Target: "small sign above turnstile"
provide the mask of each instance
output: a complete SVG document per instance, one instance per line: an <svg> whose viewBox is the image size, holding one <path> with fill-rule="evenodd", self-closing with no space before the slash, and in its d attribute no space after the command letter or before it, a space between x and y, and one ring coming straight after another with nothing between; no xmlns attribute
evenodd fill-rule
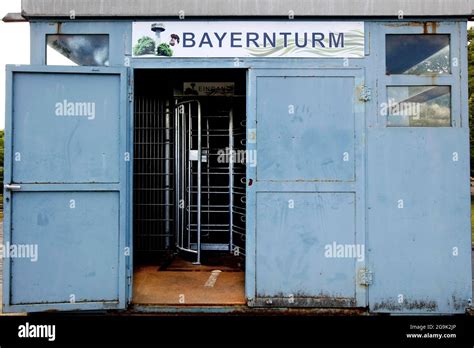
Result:
<svg viewBox="0 0 474 348"><path fill-rule="evenodd" d="M193 96L230 96L234 95L235 89L235 82L184 82L183 87L183 94Z"/></svg>

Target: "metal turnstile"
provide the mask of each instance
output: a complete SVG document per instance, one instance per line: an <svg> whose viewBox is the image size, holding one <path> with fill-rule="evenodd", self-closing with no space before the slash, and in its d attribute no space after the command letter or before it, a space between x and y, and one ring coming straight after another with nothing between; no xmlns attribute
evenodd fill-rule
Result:
<svg viewBox="0 0 474 348"><path fill-rule="evenodd" d="M245 153L245 121L243 117L245 104L231 98L201 97L186 100L185 98L175 99L137 97L135 101L134 168L134 247L143 255L149 253L152 259L156 253L178 251L195 255L196 264L201 262L201 251L222 251L244 256L245 240L245 158L236 154L237 150Z"/></svg>
<svg viewBox="0 0 474 348"><path fill-rule="evenodd" d="M175 107L176 139L176 146L175 151L178 155L176 161L177 174L176 179L176 199L179 203L176 208L177 224L176 245L179 250L196 254L196 263L200 263L201 257L201 251L224 251L235 252L234 241L234 235L238 234L240 240L245 232L245 193L245 163L235 163L235 128L239 133L239 146L244 147L241 137L245 138L245 132L241 123L234 125L234 113L232 100L224 100L219 103L215 97L209 101L188 100L177 102ZM238 247L239 253L243 251L243 247ZM237 199L240 204L234 205ZM235 223L236 215L239 221ZM202 111L205 104L205 112Z"/></svg>
<svg viewBox="0 0 474 348"><path fill-rule="evenodd" d="M182 251L196 254L196 264L199 264L201 260L201 203L202 179L200 173L194 179L193 168L196 167L197 174L202 172L202 146L201 123L201 106L199 101L192 100L183 102L177 103L175 107L175 124L177 125L175 134L176 142L176 160L175 164L177 172L176 179L176 200L178 204L175 206L177 219L176 232L176 247ZM193 141L193 124L196 128L197 134L197 140L195 144ZM196 211L195 222L196 228L194 234L192 228L194 219L193 212ZM193 188L196 188L196 194L193 198ZM191 245L195 245L194 249Z"/></svg>

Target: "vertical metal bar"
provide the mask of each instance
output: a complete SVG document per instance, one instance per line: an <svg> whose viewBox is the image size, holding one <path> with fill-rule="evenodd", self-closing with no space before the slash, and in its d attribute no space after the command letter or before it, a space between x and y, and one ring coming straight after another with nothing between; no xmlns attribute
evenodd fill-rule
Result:
<svg viewBox="0 0 474 348"><path fill-rule="evenodd" d="M209 119L207 119L206 122L206 133L207 151L206 155L207 155L206 167L207 195L207 202L206 204L209 208L211 203L210 194L210 185L211 187L210 180L210 136L209 123ZM207 209L207 222L208 226L211 224L211 216L210 214L211 208ZM208 237L210 233L210 228L209 226L208 228L207 235Z"/></svg>
<svg viewBox="0 0 474 348"><path fill-rule="evenodd" d="M175 235L175 243L179 245L180 218L180 199L181 201L180 194L180 161L181 159L179 155L179 120L178 113L179 115L178 107L175 107L175 167L175 177L174 175L175 183L175 230L176 228Z"/></svg>
<svg viewBox="0 0 474 348"><path fill-rule="evenodd" d="M233 236L233 203L234 205L233 197L234 193L233 192L233 178L234 170L233 155L232 157L234 145L233 132L233 108L231 107L229 114L229 159L228 157L229 165L229 251L232 252Z"/></svg>
<svg viewBox="0 0 474 348"><path fill-rule="evenodd" d="M160 205L156 206L156 203L161 204L161 195L155 196L155 192L152 188L159 187L163 187L161 181L159 173L160 173L160 162L158 154L157 156L156 137L160 138L160 132L159 125L161 118L161 101L154 98L152 100L152 110L149 115L150 129L150 143L148 146L150 150L149 168L152 174L149 177L149 185L150 199L149 203L150 211L150 219L154 220L156 217L158 221L153 221L154 230L152 228L152 234L162 234L162 222L158 220L162 218L161 209ZM151 237L151 250L162 249L162 242L160 236L157 238ZM161 150L158 145L158 152Z"/></svg>
<svg viewBox="0 0 474 348"><path fill-rule="evenodd" d="M149 218L153 220L156 217L161 218L159 207L156 215L157 207L153 205L155 196L152 188L157 187L162 187L160 181L156 179L157 168L155 167L157 160L156 161L155 146L151 145L155 143L155 138L159 133L159 129L154 122L156 118L159 123L159 109L160 103L157 99L152 99L151 107L151 111L149 114L149 144L148 146L150 155L148 161L151 174L149 176L149 214L150 212ZM151 235L150 240L150 247L151 251L161 248L160 238L155 238ZM153 221L153 229L151 229L152 235L161 233L161 221Z"/></svg>
<svg viewBox="0 0 474 348"><path fill-rule="evenodd" d="M144 192L143 190L144 202L146 202L148 198L147 195L147 189L146 191L147 186L146 167L144 158L147 158L148 153L148 149L146 145L142 147L143 149L141 162L142 168L142 173L143 173L142 177ZM148 131L147 120L147 106L146 99L144 98L142 99L143 125L143 142L146 144L147 142L147 135ZM143 224L144 244L144 248L148 249L149 241L148 223L146 221L147 216L148 212L146 206L142 206L144 223Z"/></svg>
<svg viewBox="0 0 474 348"><path fill-rule="evenodd" d="M146 142L146 122L145 103L145 99L141 97L140 106L140 113L141 125L140 129L141 137L141 145L140 164L141 190L142 188L141 195L142 195L141 202L146 201L146 183L144 174L145 172L144 160L142 159L146 157L146 147L142 144ZM142 249L145 250L146 248L148 238L146 234L146 211L145 207L141 206L141 232Z"/></svg>
<svg viewBox="0 0 474 348"><path fill-rule="evenodd" d="M197 259L196 264L200 264L201 260L201 180L202 152L201 135L202 137L201 130L201 106L199 101L197 101L198 111L198 128L197 133L198 131L198 163L197 161L198 166L197 175L198 175L197 180L198 191L197 202Z"/></svg>
<svg viewBox="0 0 474 348"><path fill-rule="evenodd" d="M192 148L192 129L193 131L192 122L192 118L191 105L189 102L188 107L188 127L187 132L188 132L187 136L188 142L186 150L187 156L187 194L188 198L187 207L187 211L188 221L187 219L188 242L186 247L190 249L191 243L191 232L192 202L192 198L191 194L192 188L192 162L190 159L189 153Z"/></svg>
<svg viewBox="0 0 474 348"><path fill-rule="evenodd" d="M148 140L149 127L148 120L149 104L145 98L143 100L143 107L144 127L143 131L144 137L144 143L147 144ZM147 145L143 146L144 150L142 160L143 171L144 175L143 174L144 188L147 189L148 187L148 177L146 168L146 160L149 156L149 149ZM149 228L149 223L144 222L144 233L146 236L146 243L145 245L148 251L150 243ZM144 213L144 217L145 221L149 214L148 210L148 206L143 206ZM144 192L144 200L146 203L149 199L148 195L150 191L146 190Z"/></svg>
<svg viewBox="0 0 474 348"><path fill-rule="evenodd" d="M177 133L179 137L178 144L178 150L180 154L179 167L179 176L180 188L179 195L180 199L179 206L179 217L180 221L179 238L177 242L181 248L182 246L182 238L185 221L184 213L186 198L185 200L184 189L185 185L184 178L184 174L185 168L184 164L185 158L185 153L182 151L185 146L184 141L183 134L185 127L183 121L182 110L182 106L178 104L178 120L179 128Z"/></svg>
<svg viewBox="0 0 474 348"><path fill-rule="evenodd" d="M141 98L137 98L136 105L137 110L137 114L136 133L137 150L134 155L137 158L134 160L135 170L135 175L142 172L141 169L141 162L140 158L142 157L142 149L140 145L139 145L142 141L142 127L141 102ZM138 204L142 199L142 190L140 190L138 195L134 195L136 205L136 209L134 209L134 215L137 222L136 230L134 228L135 240L137 241L136 248L142 250L142 221L141 223L142 210L138 208ZM140 189L142 185L141 178L137 175L137 179L135 182L136 187Z"/></svg>
<svg viewBox="0 0 474 348"><path fill-rule="evenodd" d="M187 197L186 193L187 179L185 174L187 170L187 141L186 134L188 126L187 125L187 121L185 117L185 109L184 105L181 105L180 108L181 115L180 115L182 127L182 131L181 138L182 146L181 150L182 154L181 170L181 174L182 184L181 186L183 203L182 214L182 220L180 242L181 247L184 247L184 236L187 224L187 217L186 210L189 203Z"/></svg>
<svg viewBox="0 0 474 348"><path fill-rule="evenodd" d="M164 168L163 157L163 148L162 144L164 137L163 137L161 125L164 119L163 101L159 98L157 101L157 111L152 115L153 117L154 135L151 147L152 147L154 155L153 156L154 159L152 163L154 172L153 179L153 184L152 188L165 188L164 183L163 166ZM155 239L159 249L163 249L164 245L164 238L161 236L165 229L163 228L164 224L163 217L163 191L150 190L153 194L153 217L160 219L157 223L159 227L158 233L160 236Z"/></svg>
<svg viewBox="0 0 474 348"><path fill-rule="evenodd" d="M147 138L146 144L147 154L145 164L146 169L147 195L146 207L147 211L147 219L150 219L147 230L149 235L148 240L148 250L151 251L153 250L153 236L152 236L155 232L156 226L156 222L152 221L153 212L153 208L150 203L151 203L153 198L151 190L149 189L153 187L153 167L149 164L153 162L152 158L153 158L152 146L150 146L153 140L153 133L154 131L152 121L152 116L154 113L155 104L155 100L151 99L146 99L147 109L146 115L147 123L147 132L146 130Z"/></svg>
<svg viewBox="0 0 474 348"><path fill-rule="evenodd" d="M149 200L147 201L149 212L149 219L151 219L151 227L150 231L152 235L161 233L161 221L154 221L156 217L161 219L161 213L160 208L156 209L157 208L154 204L154 194L152 189L155 187L162 187L160 180L155 177L159 169L159 163L156 169L155 165L160 161L156 159L155 148L155 137L160 135L158 124L161 116L159 108L160 106L160 101L154 98L149 100L150 108L150 112L148 113L148 117L149 139L147 143L147 148L149 149L148 164L150 175L148 175ZM150 251L161 248L160 238L155 238L151 236L150 239ZM157 203L159 203L161 197L158 197Z"/></svg>
<svg viewBox="0 0 474 348"><path fill-rule="evenodd" d="M166 235L165 244L166 249L170 248L169 247L170 219L170 117L169 100L166 100L165 111L165 151L164 158L165 164L165 189L166 187L165 196L165 231Z"/></svg>
<svg viewBox="0 0 474 348"><path fill-rule="evenodd" d="M146 100L147 108L146 116L147 124L147 129L146 133L147 135L147 139L146 144L147 154L145 162L148 162L146 167L147 169L146 173L147 191L147 219L151 219L152 213L152 208L149 204L152 199L152 194L150 189L152 186L151 180L153 179L151 174L153 170L149 164L151 160L152 156L152 150L150 145L149 145L152 141L152 133L153 131L151 121L151 115L154 110L154 100L150 100ZM153 248L152 247L153 239L152 234L154 233L153 229L156 228L156 223L150 220L151 224L148 225L148 249L150 252Z"/></svg>

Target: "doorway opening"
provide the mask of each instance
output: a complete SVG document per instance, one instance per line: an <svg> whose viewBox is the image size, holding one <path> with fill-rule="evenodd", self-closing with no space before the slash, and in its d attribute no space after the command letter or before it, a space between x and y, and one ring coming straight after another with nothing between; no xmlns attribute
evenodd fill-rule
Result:
<svg viewBox="0 0 474 348"><path fill-rule="evenodd" d="M244 304L246 189L246 71L234 69L174 69L154 70L135 70L134 101L134 165L133 202L134 268L133 303L149 305L233 305Z"/></svg>

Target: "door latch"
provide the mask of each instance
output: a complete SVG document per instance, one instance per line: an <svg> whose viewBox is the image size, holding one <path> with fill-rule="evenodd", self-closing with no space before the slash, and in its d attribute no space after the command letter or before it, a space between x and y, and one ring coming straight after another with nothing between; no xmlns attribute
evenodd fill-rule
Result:
<svg viewBox="0 0 474 348"><path fill-rule="evenodd" d="M372 284L373 282L373 273L370 271L366 269L360 269L359 272L359 284L362 285L367 286Z"/></svg>
<svg viewBox="0 0 474 348"><path fill-rule="evenodd" d="M364 85L360 88L359 100L363 102L367 102L371 100L372 98L372 92L370 88Z"/></svg>
<svg viewBox="0 0 474 348"><path fill-rule="evenodd" d="M21 186L16 184L5 184L4 187L7 191L17 191L21 189Z"/></svg>

